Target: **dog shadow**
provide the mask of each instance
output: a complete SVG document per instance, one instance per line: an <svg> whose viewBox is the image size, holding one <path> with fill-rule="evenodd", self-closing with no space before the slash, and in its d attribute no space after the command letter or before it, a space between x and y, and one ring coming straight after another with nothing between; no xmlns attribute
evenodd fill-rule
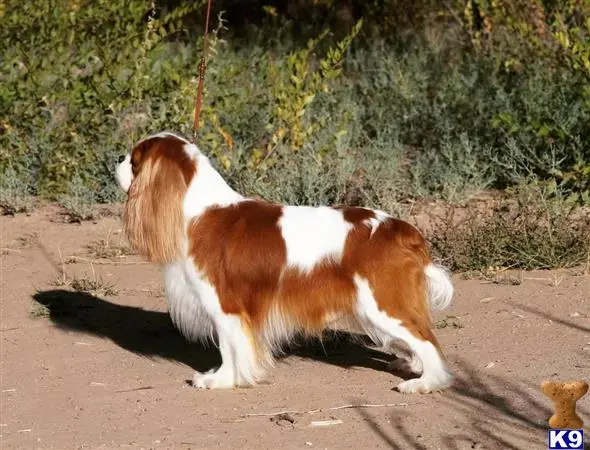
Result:
<svg viewBox="0 0 590 450"><path fill-rule="evenodd" d="M32 296L34 300L48 309L50 319L58 328L107 338L122 348L136 354L151 358L162 358L187 365L199 371L205 371L220 364L221 358L217 349L198 343L190 344L178 333L167 313L147 310L141 308L116 304L84 292L77 292L59 289L38 292Z"/></svg>
<svg viewBox="0 0 590 450"><path fill-rule="evenodd" d="M221 362L219 351L213 343L189 342L176 330L167 312L146 310L139 307L116 304L88 293L57 289L38 292L32 296L36 302L47 308L50 320L59 328L94 335L108 339L127 351L150 358L160 358L187 365L195 370L203 372L219 366ZM413 378L413 374L402 372L393 372L388 369L388 363L394 358L390 355L367 347L368 342L365 338L342 333L328 333L320 339L297 340L279 359L283 360L292 355L310 359L345 368L364 367L379 371L385 371L404 379Z"/></svg>

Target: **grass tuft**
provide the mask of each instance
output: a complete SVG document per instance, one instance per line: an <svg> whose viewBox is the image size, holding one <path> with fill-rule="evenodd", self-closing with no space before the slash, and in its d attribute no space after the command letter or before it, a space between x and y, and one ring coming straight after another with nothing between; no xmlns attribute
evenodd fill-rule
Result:
<svg viewBox="0 0 590 450"><path fill-rule="evenodd" d="M30 316L35 319L40 318L46 318L50 317L51 312L49 308L46 306L36 302L34 302L31 307L30 312Z"/></svg>
<svg viewBox="0 0 590 450"><path fill-rule="evenodd" d="M100 239L87 245L87 253L89 257L97 259L106 259L113 260L136 254L136 252L129 246L124 244L112 242L110 239Z"/></svg>
<svg viewBox="0 0 590 450"><path fill-rule="evenodd" d="M499 283L519 284L519 280L498 276L499 269L535 269L568 268L583 265L587 260L590 249L590 216L587 209L577 208L571 203L558 199L548 198L539 186L525 188L519 192L516 200L501 200L482 210L468 212L466 217L455 217L456 209L452 208L444 218L435 218L429 238L435 255L441 258L452 270L466 272L476 271Z"/></svg>
<svg viewBox="0 0 590 450"><path fill-rule="evenodd" d="M446 317L436 322L435 327L438 329L450 328L457 329L463 328L463 324L460 321L458 317L454 316L446 316Z"/></svg>
<svg viewBox="0 0 590 450"><path fill-rule="evenodd" d="M101 276L97 276L93 271L93 277L75 277L71 278L67 276L63 265L61 273L53 282L53 285L57 287L69 287L75 291L110 296L114 296L118 295L118 291L113 284L106 282Z"/></svg>

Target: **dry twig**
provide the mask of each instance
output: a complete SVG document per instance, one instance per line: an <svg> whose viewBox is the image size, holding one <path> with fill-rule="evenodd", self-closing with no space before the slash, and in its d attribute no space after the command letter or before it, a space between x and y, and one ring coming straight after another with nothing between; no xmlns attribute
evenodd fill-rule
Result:
<svg viewBox="0 0 590 450"><path fill-rule="evenodd" d="M312 414L320 412L339 410L343 409L358 408L375 408L388 407L409 406L409 403L392 403L390 404L350 404L339 406L327 408L322 408L305 411L290 410L280 411L269 413L253 413L245 414L241 417L271 416L274 416L284 414L297 414L301 415L306 414Z"/></svg>

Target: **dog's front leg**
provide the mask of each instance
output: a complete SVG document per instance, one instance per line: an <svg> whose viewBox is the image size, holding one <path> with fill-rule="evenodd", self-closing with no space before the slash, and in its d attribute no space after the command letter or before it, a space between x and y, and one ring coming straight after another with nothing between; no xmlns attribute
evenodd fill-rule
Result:
<svg viewBox="0 0 590 450"><path fill-rule="evenodd" d="M193 377L193 386L202 389L224 389L255 384L259 375L259 371L255 351L244 324L238 316L229 314L221 314L215 322L222 360L221 366L204 373L196 372Z"/></svg>

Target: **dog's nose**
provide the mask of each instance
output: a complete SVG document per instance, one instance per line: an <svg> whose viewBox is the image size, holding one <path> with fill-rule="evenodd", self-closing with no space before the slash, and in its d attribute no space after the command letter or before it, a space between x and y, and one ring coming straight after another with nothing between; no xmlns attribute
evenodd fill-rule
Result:
<svg viewBox="0 0 590 450"><path fill-rule="evenodd" d="M118 163L122 163L125 160L126 156L127 155L121 155L120 157L119 155L118 162Z"/></svg>

